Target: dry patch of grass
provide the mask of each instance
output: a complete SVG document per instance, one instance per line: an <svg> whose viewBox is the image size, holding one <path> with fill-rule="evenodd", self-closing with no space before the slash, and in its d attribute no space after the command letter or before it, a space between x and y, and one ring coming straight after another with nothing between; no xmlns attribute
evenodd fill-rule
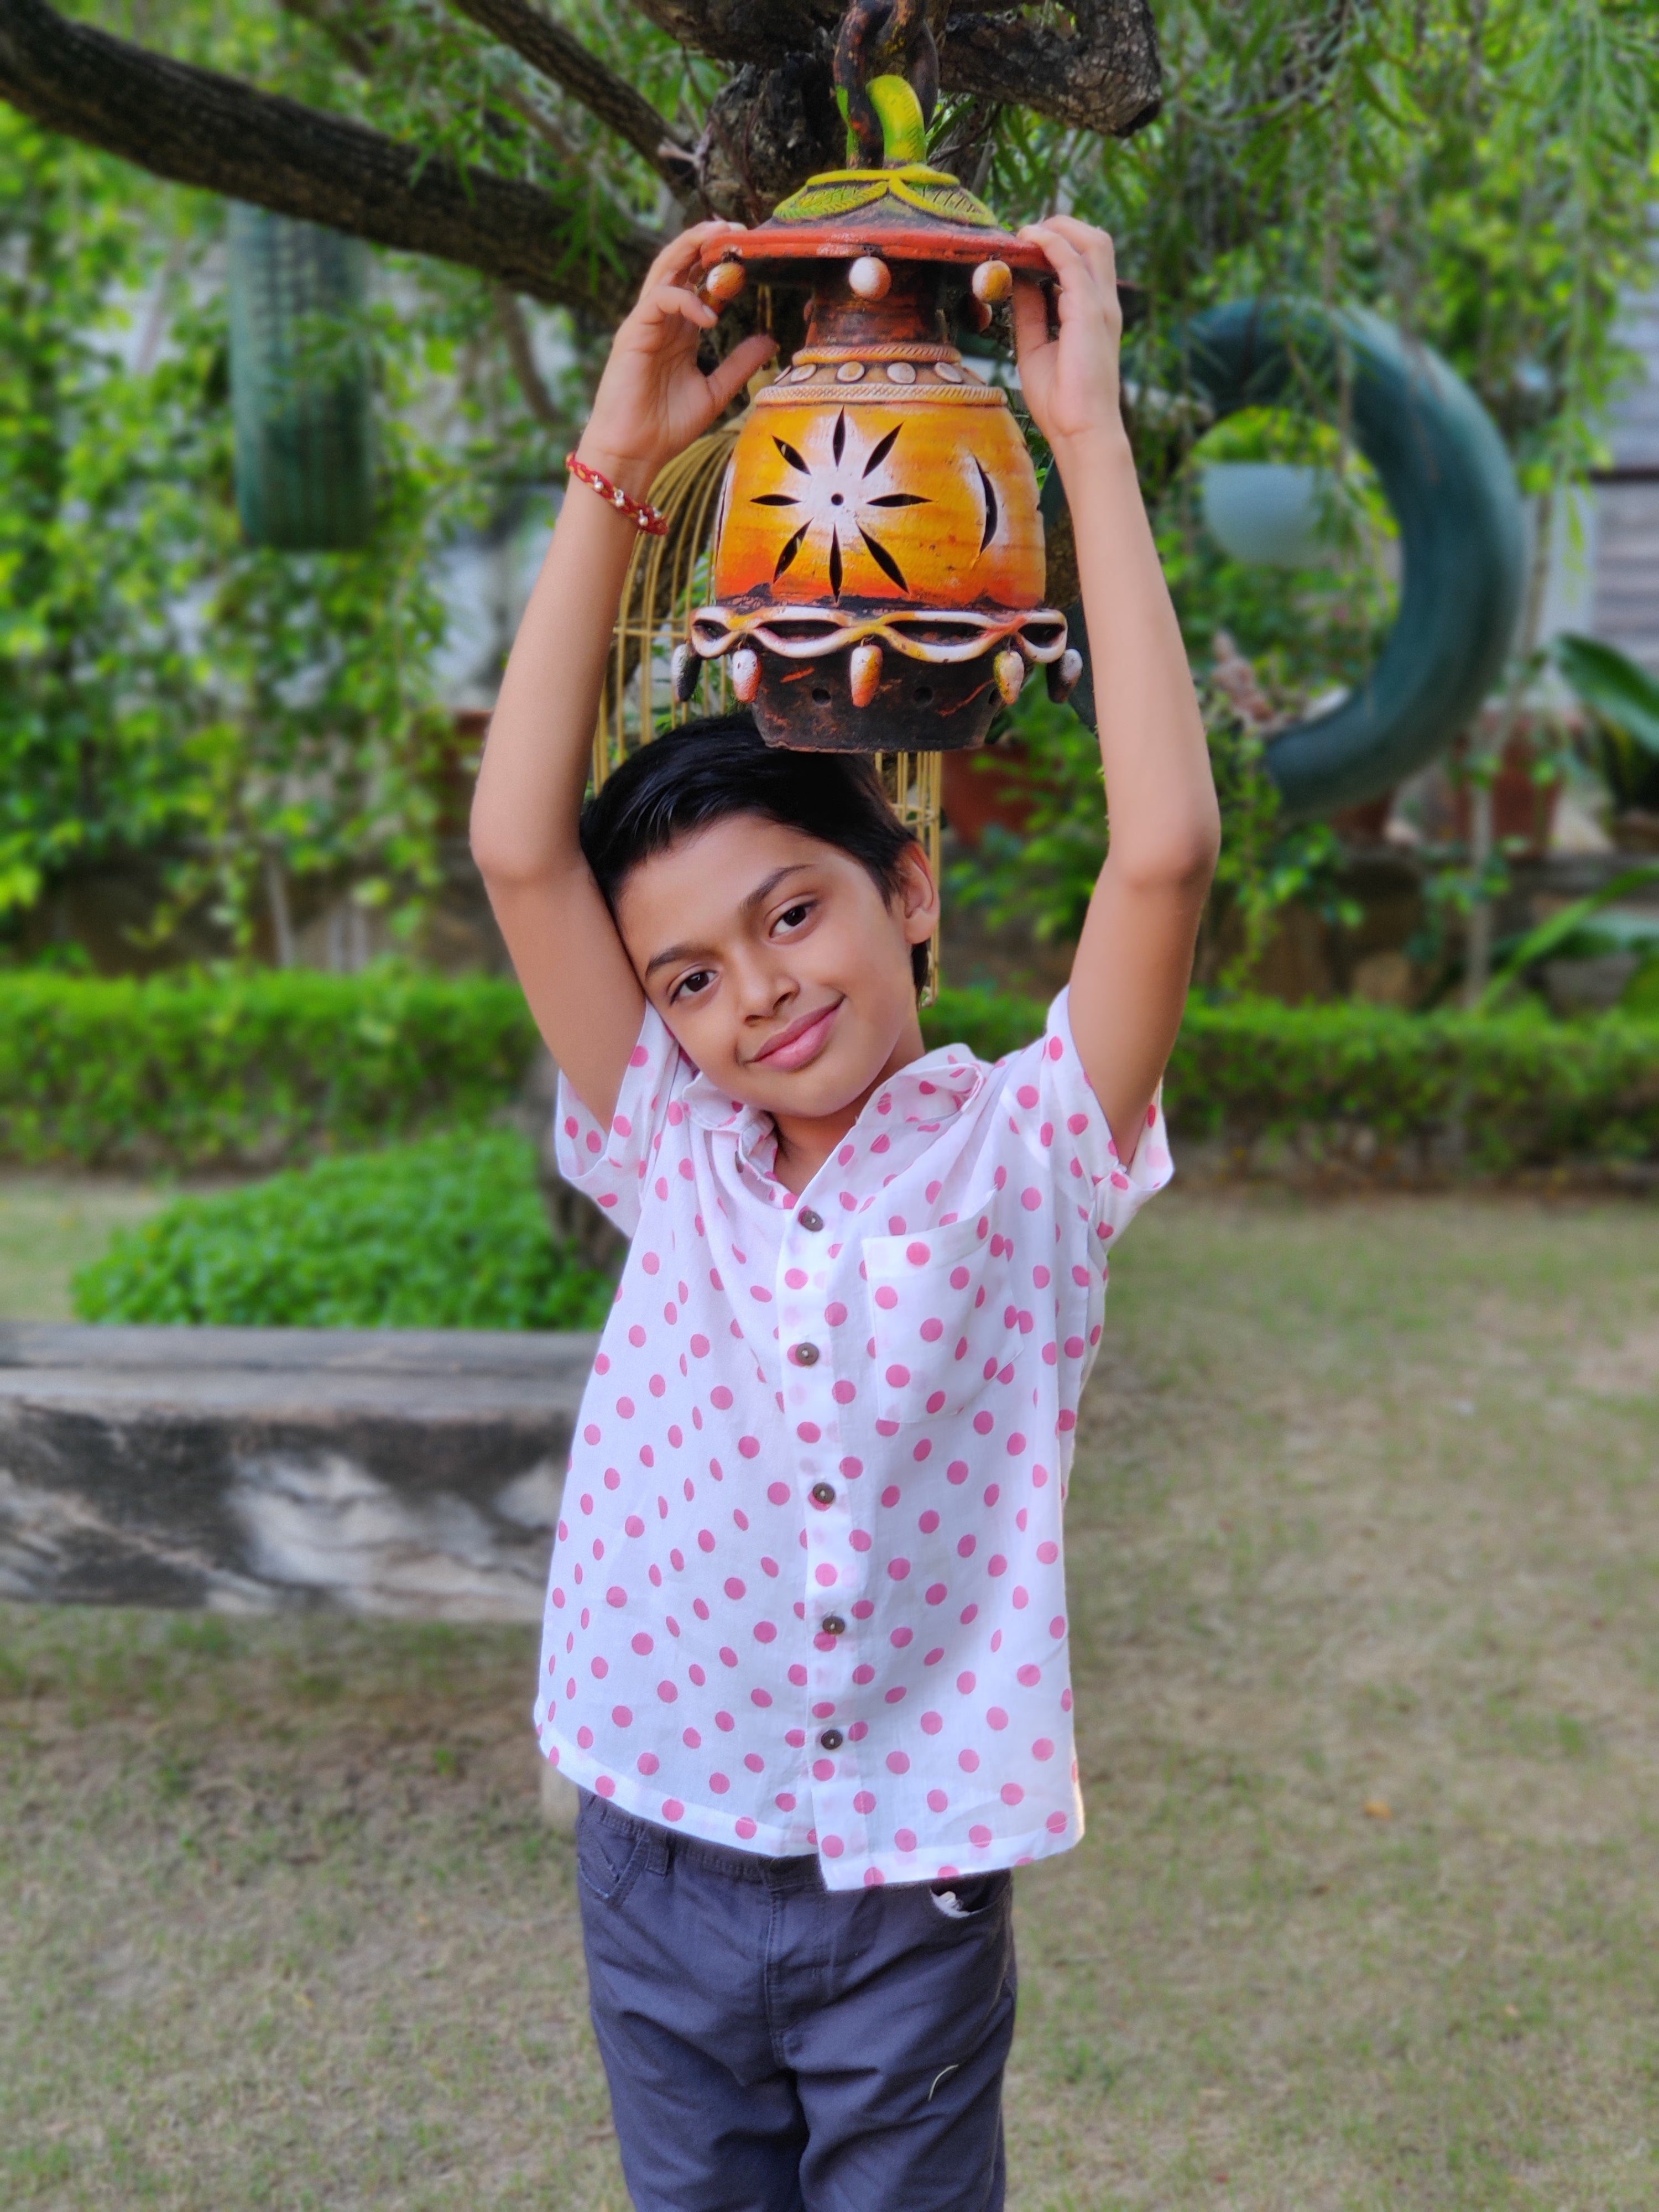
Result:
<svg viewBox="0 0 1659 2212"><path fill-rule="evenodd" d="M1659 2202L1659 1399L1650 1360L1659 1312L1659 1223L1650 1210L1397 1199L1319 1208L1272 1196L1177 1205L1124 1252L1111 1336L1070 1509L1084 1765L1092 1826L1082 1850L1024 1878L1025 1991L1013 2104L1022 2207L1635 2208Z"/></svg>
<svg viewBox="0 0 1659 2212"><path fill-rule="evenodd" d="M76 1270L102 1255L112 1231L143 1220L166 1203L170 1194L165 1188L124 1177L13 1171L0 1175L0 1321L70 1321L70 1280Z"/></svg>
<svg viewBox="0 0 1659 2212"><path fill-rule="evenodd" d="M1272 1194L1160 1200L1125 1248L1073 1490L1070 1571L1090 1833L1079 1851L1021 1876L1022 2010L1009 2100L1015 2212L1109 2212L1109 2208L1625 2212L1659 2202L1659 1218L1647 1208L1411 1198L1320 1205ZM539 1824L525 1729L532 1640L520 1632L14 1611L0 1624L0 2203L30 2207L519 2208L617 2212L625 2205L586 2015L568 1848Z"/></svg>

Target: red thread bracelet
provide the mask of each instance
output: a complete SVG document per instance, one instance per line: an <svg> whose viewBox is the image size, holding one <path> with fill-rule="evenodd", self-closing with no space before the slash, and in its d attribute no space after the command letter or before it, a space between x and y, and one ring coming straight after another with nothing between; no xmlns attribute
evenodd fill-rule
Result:
<svg viewBox="0 0 1659 2212"><path fill-rule="evenodd" d="M647 502L640 501L583 461L574 452L566 456L566 466L570 474L586 485L621 513L633 520L641 532L654 536L666 535L670 520L665 513Z"/></svg>

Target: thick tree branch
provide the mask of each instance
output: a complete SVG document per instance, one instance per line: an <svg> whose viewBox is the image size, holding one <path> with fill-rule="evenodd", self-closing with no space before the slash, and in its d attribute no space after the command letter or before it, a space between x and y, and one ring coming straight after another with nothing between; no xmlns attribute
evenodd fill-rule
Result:
<svg viewBox="0 0 1659 2212"><path fill-rule="evenodd" d="M812 49L820 29L834 30L844 11L845 0L635 0L644 14L679 46L724 60L765 66L781 62L790 53Z"/></svg>
<svg viewBox="0 0 1659 2212"><path fill-rule="evenodd" d="M1160 70L1156 33L1147 0L1073 0L1073 35L1067 37L1006 2L988 9L977 0L958 0L946 18L940 46L942 82L948 90L1028 107L1069 126L1121 137L1152 118L1160 97ZM811 49L816 32L836 27L843 11L843 0L635 0L647 15L680 44L718 58L764 67L779 64L787 53Z"/></svg>
<svg viewBox="0 0 1659 2212"><path fill-rule="evenodd" d="M575 97L590 112L628 142L677 192L685 191L688 150L651 103L594 56L567 30L521 0L450 0L450 4L509 46L538 72Z"/></svg>
<svg viewBox="0 0 1659 2212"><path fill-rule="evenodd" d="M564 209L536 187L477 168L463 170L355 123L168 58L59 15L45 0L0 0L0 95L36 121L170 179L336 228L380 245L459 263L537 299L615 319L626 311L653 246L642 229L620 239L615 263L587 251Z"/></svg>
<svg viewBox="0 0 1659 2212"><path fill-rule="evenodd" d="M1161 67L1155 27L1147 0L1077 0L1072 9L1076 33L1069 40L1044 24L1024 21L1018 12L953 11L941 51L941 82L949 91L1028 107L1067 126L1125 137L1156 117L1161 99Z"/></svg>

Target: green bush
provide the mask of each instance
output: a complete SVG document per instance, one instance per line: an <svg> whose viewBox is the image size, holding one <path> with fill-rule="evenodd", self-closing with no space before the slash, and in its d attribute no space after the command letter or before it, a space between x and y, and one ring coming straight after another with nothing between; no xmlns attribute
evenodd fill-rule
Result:
<svg viewBox="0 0 1659 2212"><path fill-rule="evenodd" d="M93 981L31 973L0 975L0 1155L25 1161L148 1167L271 1166L325 1151L376 1145L436 1126L480 1122L513 1096L536 1046L533 1027L516 984L483 977L450 980L389 969L349 978L295 971L146 981Z"/></svg>
<svg viewBox="0 0 1659 2212"><path fill-rule="evenodd" d="M321 1162L231 1194L181 1199L139 1227L117 1231L107 1254L74 1279L74 1308L85 1321L275 1326L541 1328L598 1328L611 1302L611 1283L555 1243L536 1184L533 1148L511 1131L452 1133L416 1144Z"/></svg>
<svg viewBox="0 0 1659 2212"><path fill-rule="evenodd" d="M486 1121L519 1090L535 1045L534 1030L515 984L484 978L447 980L389 972L349 978L297 973L134 984L26 975L0 977L0 1157L134 1167L268 1166ZM1632 1013L1563 1024L1534 1013L1420 1016L1352 1004L1293 1008L1267 1000L1189 1006L1166 1086L1176 1131L1239 1142L1360 1131L1396 1152L1435 1152L1458 1133L1469 1164L1492 1171L1583 1157L1659 1159L1659 1022ZM982 989L946 988L922 1018L929 1046L960 1040L989 1059L1018 1048L1041 1029L1041 1002Z"/></svg>
<svg viewBox="0 0 1659 2212"><path fill-rule="evenodd" d="M1659 1022L1618 1013L1585 1023L1553 1023L1532 1012L1480 1018L1450 1012L1425 1017L1350 1003L1296 1008L1256 998L1223 1004L1190 1003L1170 1066L1164 1095L1176 1133L1223 1138L1240 1146L1314 1136L1325 1151L1340 1151L1357 1133L1414 1164L1454 1155L1482 1171L1500 1172L1576 1159L1659 1161ZM1036 1035L1045 1012L1036 1001L972 990L944 992L923 1020L930 1045L961 1039L990 1058Z"/></svg>

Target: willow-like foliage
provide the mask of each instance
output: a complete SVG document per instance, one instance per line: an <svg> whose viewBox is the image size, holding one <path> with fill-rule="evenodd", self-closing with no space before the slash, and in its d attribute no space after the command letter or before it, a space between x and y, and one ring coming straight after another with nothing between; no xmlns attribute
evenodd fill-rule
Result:
<svg viewBox="0 0 1659 2212"><path fill-rule="evenodd" d="M1641 0L1170 0L1158 9L1167 89L1160 118L1127 143L1085 138L1004 112L987 186L1005 213L1028 218L1054 204L1103 223L1115 234L1122 272L1142 288L1146 317L1127 339L1127 372L1138 390L1160 396L1182 390L1181 331L1194 313L1218 301L1265 294L1372 305L1444 355L1472 384L1500 427L1529 488L1585 472L1601 453L1599 420L1629 362L1617 336L1620 295L1650 279L1659 78L1659 14ZM1143 406L1135 424L1144 467L1161 480L1202 425L1189 413Z"/></svg>

